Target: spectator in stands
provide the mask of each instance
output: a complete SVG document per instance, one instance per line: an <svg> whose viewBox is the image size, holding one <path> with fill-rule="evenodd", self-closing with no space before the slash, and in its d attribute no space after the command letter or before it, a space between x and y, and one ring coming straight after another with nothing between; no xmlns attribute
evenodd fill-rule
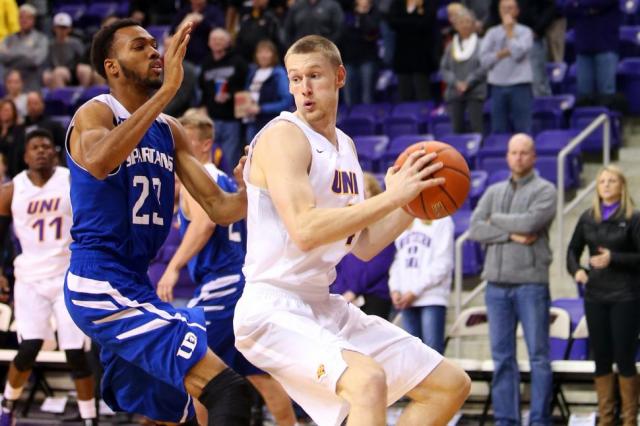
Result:
<svg viewBox="0 0 640 426"><path fill-rule="evenodd" d="M440 69L443 81L447 84L444 96L455 133L463 133L467 130L465 126L465 111L469 114L470 132L483 133L483 105L487 94L486 73L480 61L480 40L475 31L476 23L474 16L468 9L463 8L457 15L453 22L456 32L451 43L447 47L441 60Z"/></svg>
<svg viewBox="0 0 640 426"><path fill-rule="evenodd" d="M253 61L257 45L261 40L269 40L275 44L278 48L278 56L280 56L283 49L283 42L281 38L280 24L278 18L272 10L268 8L269 0L253 0L251 11L242 15L240 19L240 25L236 40L236 46L238 51L248 63Z"/></svg>
<svg viewBox="0 0 640 426"><path fill-rule="evenodd" d="M26 103L27 95L23 91L23 81L19 71L17 70L9 70L5 76L5 83L6 97L13 101L18 112L19 121L22 121L26 115Z"/></svg>
<svg viewBox="0 0 640 426"><path fill-rule="evenodd" d="M7 164L7 175L11 177L15 176L19 171L25 168L22 158L24 139L24 131L23 127L19 125L19 119L16 107L13 101L9 99L2 99L0 102L0 151L3 155Z"/></svg>
<svg viewBox="0 0 640 426"><path fill-rule="evenodd" d="M222 28L218 28L210 32L209 41L210 51L202 61L202 68L199 79L199 83L202 94L202 105L206 107L209 117L214 120L217 140L222 148L227 164L237 164L242 153L241 124L234 116L234 96L236 92L244 89L248 65L232 48L230 34Z"/></svg>
<svg viewBox="0 0 640 426"><path fill-rule="evenodd" d="M329 39L335 43L338 43L342 35L344 23L344 14L342 8L339 3L334 0L297 0L290 7L284 23L286 42L289 45L304 36L314 34L323 36Z"/></svg>
<svg viewBox="0 0 640 426"><path fill-rule="evenodd" d="M606 166L600 170L596 178L597 188L592 207L586 210L579 219L568 247L567 266L569 272L579 284L585 286L584 307L588 327L590 343L595 361L595 385L598 398L600 425L614 425L616 406L616 378L612 369L613 362L617 365L619 391L622 403L620 412L624 426L637 425L638 403L638 381L635 359L638 347L638 336L640 320L640 296L637 286L640 257L640 213L634 208L625 176L617 166ZM585 247L590 251L588 264L581 264L580 259Z"/></svg>
<svg viewBox="0 0 640 426"><path fill-rule="evenodd" d="M393 69L398 79L398 92L400 101L427 100L431 98L430 81L430 74L437 70L439 55L437 39L438 33L436 22L436 2L428 0L393 0L388 16L388 21L396 35Z"/></svg>
<svg viewBox="0 0 640 426"><path fill-rule="evenodd" d="M349 105L364 103L368 104L373 103L378 65L378 40L380 36L380 30L381 16L371 0L354 0L353 10L345 12L344 32L340 44L342 58L349 77L344 89L345 103Z"/></svg>
<svg viewBox="0 0 640 426"><path fill-rule="evenodd" d="M464 6L472 12L476 19L476 27L475 29L478 34L484 34L488 22L490 17L491 0L461 0L462 5Z"/></svg>
<svg viewBox="0 0 640 426"><path fill-rule="evenodd" d="M0 42L7 36L16 32L20 30L18 16L19 18L18 10L18 6L15 0L0 0Z"/></svg>
<svg viewBox="0 0 640 426"><path fill-rule="evenodd" d="M519 8L518 20L522 25L526 26L532 30L533 39L533 43L529 52L529 57L532 69L532 90L535 97L552 95L546 71L547 56L546 33L556 16L556 0L517 0L518 10ZM500 0L492 0L491 13L491 26L500 24L502 20L499 10L499 4Z"/></svg>
<svg viewBox="0 0 640 426"><path fill-rule="evenodd" d="M106 80L95 71L90 63L91 63L90 54L90 49L88 48L76 68L76 73L80 86L87 87L94 85L106 85ZM102 20L101 24L101 28L109 25L119 19L116 15L109 15Z"/></svg>
<svg viewBox="0 0 640 426"><path fill-rule="evenodd" d="M548 51L548 57L551 62L560 62L564 61L566 32L567 24L567 19L564 15L560 2L556 2L555 13L554 18L547 29L545 34Z"/></svg>
<svg viewBox="0 0 640 426"><path fill-rule="evenodd" d="M516 0L500 0L500 14L503 24L492 27L488 30L481 44L480 57L482 66L488 68L488 81L491 86L491 133L509 133L510 129L515 132L530 133L532 124L532 69L529 56L533 41L533 37L531 29L517 22L519 10ZM509 128L509 119L511 115L512 129Z"/></svg>
<svg viewBox="0 0 640 426"><path fill-rule="evenodd" d="M49 54L47 60L47 68L43 74L43 84L50 89L63 87L76 81L74 74L76 69L86 50L84 45L78 38L71 36L72 28L72 19L69 14L62 12L55 15L53 19L53 30L56 37L50 42L49 49Z"/></svg>
<svg viewBox="0 0 640 426"><path fill-rule="evenodd" d="M45 35L35 29L36 9L29 4L23 4L19 9L19 20L20 28L19 32L8 36L0 42L0 64L6 69L18 69L24 81L25 90L38 90L40 87L42 67L47 57L49 43Z"/></svg>
<svg viewBox="0 0 640 426"><path fill-rule="evenodd" d="M389 286L394 307L402 312L403 325L406 330L440 353L444 352L445 321L454 265L454 224L450 216L434 221L415 219L409 228L402 233L395 241L396 251L395 259L389 272Z"/></svg>
<svg viewBox="0 0 640 426"><path fill-rule="evenodd" d="M286 71L280 64L277 47L271 40L263 40L258 43L255 54L255 62L250 65L245 89L250 93L252 102L247 115L243 119L247 126L246 140L248 144L261 128L282 111L288 110L293 104L293 99L289 91L288 79Z"/></svg>
<svg viewBox="0 0 640 426"><path fill-rule="evenodd" d="M165 108L164 112L174 117L178 117L185 113L192 105L197 105L197 99L198 73L198 67L187 61L183 61L183 79L180 88L176 94ZM164 52L168 50L174 36L166 35L163 42Z"/></svg>
<svg viewBox="0 0 640 426"><path fill-rule="evenodd" d="M604 102L616 93L616 74L618 59L620 15L619 4L618 0L573 0L564 2L564 11L574 30L575 37L577 92L580 102Z"/></svg>
<svg viewBox="0 0 640 426"><path fill-rule="evenodd" d="M162 25L170 23L175 14L176 1L172 0L133 0L130 2L129 13L129 17L144 24L143 27L150 25Z"/></svg>
<svg viewBox="0 0 640 426"><path fill-rule="evenodd" d="M36 128L48 130L52 135L55 148L62 165L66 164L64 153L64 144L66 131L59 122L51 119L45 113L45 104L41 92L32 91L27 94L27 116L24 121L25 135Z"/></svg>
<svg viewBox="0 0 640 426"><path fill-rule="evenodd" d="M360 305L361 310L369 315L375 315L387 320L391 309L391 304L389 288L389 269L394 259L395 249L394 244L390 244L376 256L367 262L361 260L352 254L347 254L336 267L337 276L335 281L330 288L330 292L336 294L342 294L347 301ZM365 198L369 198L381 193L382 189L375 176L365 171L364 175L365 191Z"/></svg>
<svg viewBox="0 0 640 426"><path fill-rule="evenodd" d="M469 232L471 239L481 242L486 248L483 276L488 282L485 298L488 316L491 350L495 367L492 382L492 399L496 425L520 424L519 372L516 354L516 331L518 320L521 324L529 355L531 374L530 425L551 425L552 375L549 358L549 331L550 319L549 266L552 260L548 232L556 210L556 191L552 184L538 176L534 169L536 158L535 147L532 138L524 134L515 134L508 143L507 162L512 174L508 180L494 184L484 193L472 215Z"/></svg>
<svg viewBox="0 0 640 426"><path fill-rule="evenodd" d="M192 22L193 28L190 35L190 39L185 57L186 60L197 66L201 64L203 60L209 53L208 49L209 35L213 29L225 26L225 18L224 11L216 4L207 4L207 0L190 0L188 5L178 11L173 20L170 32L173 34L181 25L187 21Z"/></svg>

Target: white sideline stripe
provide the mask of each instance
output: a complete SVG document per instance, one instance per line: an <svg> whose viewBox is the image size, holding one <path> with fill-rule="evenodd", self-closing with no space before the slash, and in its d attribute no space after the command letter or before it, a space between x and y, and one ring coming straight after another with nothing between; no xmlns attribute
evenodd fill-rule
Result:
<svg viewBox="0 0 640 426"><path fill-rule="evenodd" d="M163 319L157 318L151 321L140 326L120 334L116 336L118 340L122 340L139 335L143 334L148 332L165 326L170 324L171 322Z"/></svg>
<svg viewBox="0 0 640 426"><path fill-rule="evenodd" d="M115 304L110 301L85 301L72 299L72 304L79 306L92 309L109 310L109 311L118 310L118 308Z"/></svg>
<svg viewBox="0 0 640 426"><path fill-rule="evenodd" d="M94 324L100 324L104 323L132 317L145 314L141 310L133 308L129 308L118 312L98 320L93 321Z"/></svg>
<svg viewBox="0 0 640 426"><path fill-rule="evenodd" d="M215 311L219 311L224 310L225 307L221 305L216 305L214 306L207 306L203 308L205 312Z"/></svg>
<svg viewBox="0 0 640 426"><path fill-rule="evenodd" d="M71 272L68 272L67 279L67 285L70 290L80 293L98 294L102 294L110 296L118 303L122 306L132 308L142 308L168 321L175 320L179 320L185 322L188 326L200 328L201 330L206 331L206 327L196 323L189 323L185 317L179 313L172 315L165 311L159 309L150 303L140 303L124 296L108 282L95 280L88 278L77 276ZM86 291L88 289L91 291Z"/></svg>

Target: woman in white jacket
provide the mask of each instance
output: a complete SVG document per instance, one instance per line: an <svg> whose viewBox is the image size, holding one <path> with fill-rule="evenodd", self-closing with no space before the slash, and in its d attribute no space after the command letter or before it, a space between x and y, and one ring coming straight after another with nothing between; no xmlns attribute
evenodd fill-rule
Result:
<svg viewBox="0 0 640 426"><path fill-rule="evenodd" d="M395 240L396 252L395 258L390 270L389 285L392 301L395 308L402 311L403 325L408 332L422 339L425 344L442 353L444 348L444 333L446 314L446 308L448 304L454 264L454 224L450 216L434 221L415 219L411 226Z"/></svg>

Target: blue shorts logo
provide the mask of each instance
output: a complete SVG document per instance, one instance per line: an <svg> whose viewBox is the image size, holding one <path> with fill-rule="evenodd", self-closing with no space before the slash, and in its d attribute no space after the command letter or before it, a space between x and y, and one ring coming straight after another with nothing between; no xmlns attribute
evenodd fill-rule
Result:
<svg viewBox="0 0 640 426"><path fill-rule="evenodd" d="M186 359L190 359L197 344L197 338L195 334L191 332L187 332L185 336L179 349L176 356L180 356Z"/></svg>

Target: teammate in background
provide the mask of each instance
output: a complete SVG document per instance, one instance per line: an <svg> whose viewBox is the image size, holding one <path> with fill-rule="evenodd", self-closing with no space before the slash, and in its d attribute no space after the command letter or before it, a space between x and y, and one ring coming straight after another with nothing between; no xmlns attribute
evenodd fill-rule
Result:
<svg viewBox="0 0 640 426"><path fill-rule="evenodd" d="M192 25L187 23L176 32L175 39L161 62L156 40L133 20L118 20L100 30L94 37L91 54L93 66L107 80L111 93L94 98L83 105L72 119L67 136L68 163L71 175L71 198L73 209L71 260L65 283L65 301L72 318L84 332L101 345L101 361L103 365L102 396L113 410L142 414L156 421L167 423L195 421L191 397L199 399L207 409L210 425L248 425L250 412L250 389L246 380L230 369L208 349L203 309L177 309L159 299L147 275L149 263L168 234L173 214L175 171L186 188L216 223L229 224L246 216L246 194L242 184L236 194L228 194L220 189L190 151L189 142L182 126L174 119L161 113L181 85L183 74L182 64Z"/></svg>
<svg viewBox="0 0 640 426"><path fill-rule="evenodd" d="M16 404L29 377L36 358L45 340L56 340L50 317L55 317L59 347L64 350L76 388L79 410L84 425L96 425L96 408L94 396L94 378L88 364L84 348L87 338L72 320L64 304L63 288L64 276L69 265L70 253L72 213L69 195L69 169L56 167L57 159L52 135L47 130L35 129L26 136L24 160L28 168L15 176L12 182L4 184L0 193L0 241L5 240L11 219L23 252L14 260L14 271L16 279L14 290L14 311L20 344L16 355L9 368L8 379L5 387L0 418L0 425L9 426L15 424L14 413ZM1 275L0 281L3 291L8 291L8 281Z"/></svg>
<svg viewBox="0 0 640 426"><path fill-rule="evenodd" d="M180 207L179 211L180 231L183 239L158 283L157 293L162 300L171 302L173 298L173 288L179 277L180 270L187 264L193 281L199 286L187 307L203 307L205 314L209 347L231 368L248 379L261 394L278 425L289 426L297 423L290 399L280 384L247 361L234 347L233 316L235 306L244 289L244 278L242 271L245 256L246 226L243 220L227 226L216 225L183 187L180 192ZM186 115L180 119L191 144L194 155L222 189L228 192L236 192L236 183L212 163L212 146L214 138L213 120L201 113Z"/></svg>
<svg viewBox="0 0 640 426"><path fill-rule="evenodd" d="M434 424L444 426L461 406L468 395L471 381L462 370L414 337L379 317L366 315L339 295L330 295L328 289L335 277L335 266L349 250L362 259L370 259L392 242L414 219L400 208L424 189L445 182L440 178L430 178L431 174L442 167L434 155L420 151L413 153L401 168L390 169L386 177L386 191L365 201L363 195L363 178L352 139L335 127L339 89L345 85L346 72L336 45L321 36L306 36L294 43L285 57L290 89L297 107L296 113L284 112L268 124L252 141L244 176L248 187L248 238L244 272L246 279L245 289L236 307L234 322L236 345L249 361L270 374L283 385L288 394L320 425L338 425L349 415L347 425L386 426L386 407L406 394L411 400L399 421L400 425Z"/></svg>

